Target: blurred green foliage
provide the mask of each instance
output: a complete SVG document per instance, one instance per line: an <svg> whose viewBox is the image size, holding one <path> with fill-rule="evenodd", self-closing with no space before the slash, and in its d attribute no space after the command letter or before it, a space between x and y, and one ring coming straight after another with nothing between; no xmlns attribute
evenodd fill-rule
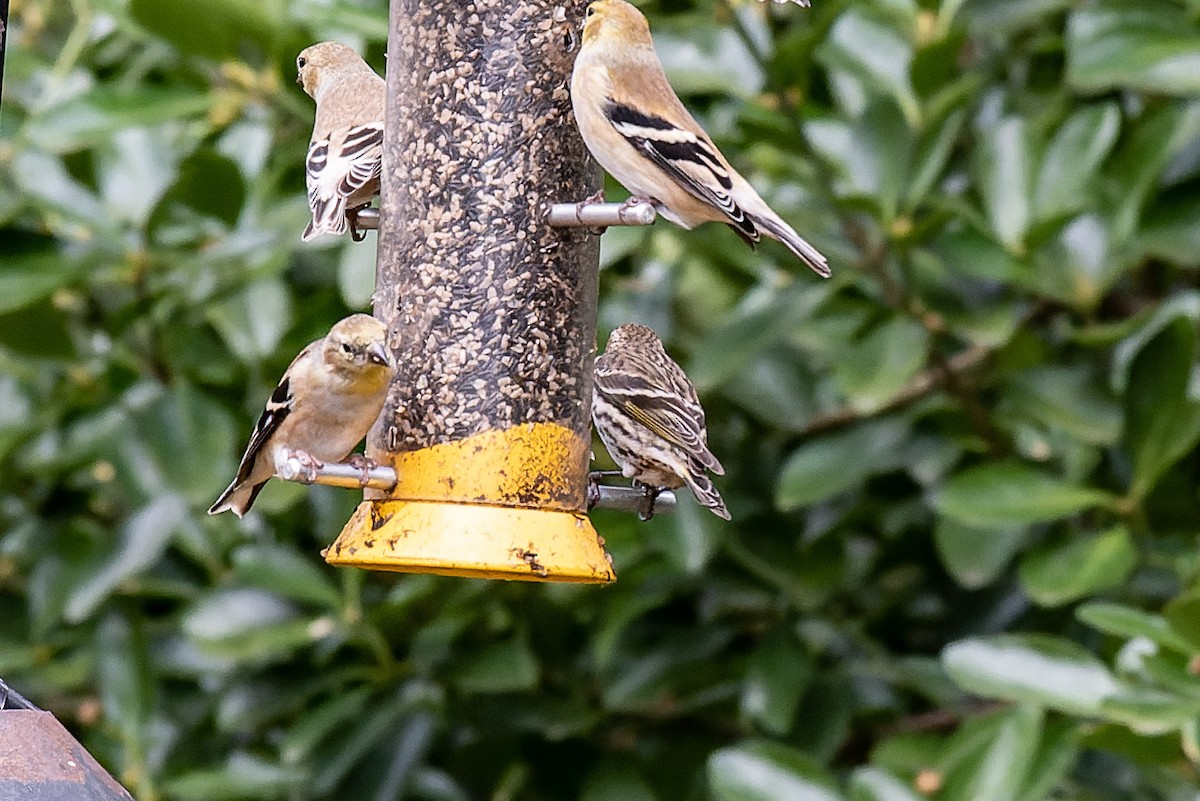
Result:
<svg viewBox="0 0 1200 801"><path fill-rule="evenodd" d="M202 513L226 482L260 405L297 348L370 299L374 248L328 238L301 248L306 209L301 166L313 108L292 81L296 51L331 36L357 44L381 67L387 15L383 0L19 0L14 5L0 132L0 674L62 717L138 799L528 799L542 801L983 801L1194 797L1200 762L1200 458L1200 290L1200 2L1193 0L814 0L814 8L707 0L645 2L672 78L720 145L780 212L830 256L834 278L820 283L772 243L752 253L724 228L613 230L604 236L601 331L634 319L655 326L701 388L734 522L727 526L691 503L644 526L621 514L596 514L621 578L611 589L535 586L329 569L318 557L353 509L354 493L271 484L246 522Z"/></svg>

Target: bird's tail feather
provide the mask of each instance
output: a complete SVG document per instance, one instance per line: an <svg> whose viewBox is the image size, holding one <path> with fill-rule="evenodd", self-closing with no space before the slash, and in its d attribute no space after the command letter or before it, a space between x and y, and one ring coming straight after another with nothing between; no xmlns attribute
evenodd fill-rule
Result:
<svg viewBox="0 0 1200 801"><path fill-rule="evenodd" d="M828 278L831 274L826 258L815 248L798 234L788 225L780 219L766 216L755 216L752 220L770 236L784 245L815 272L823 277Z"/></svg>
<svg viewBox="0 0 1200 801"><path fill-rule="evenodd" d="M230 509L240 519L249 511L266 482L262 482L254 485L247 485L241 484L235 480L221 495L207 512L210 515L215 515Z"/></svg>
<svg viewBox="0 0 1200 801"><path fill-rule="evenodd" d="M731 517L726 507L721 496L709 477L704 473L690 474L685 477L689 487L698 501L718 516L729 521Z"/></svg>
<svg viewBox="0 0 1200 801"><path fill-rule="evenodd" d="M319 235L327 233L337 235L344 234L347 228L345 199L339 196L328 200L318 199L313 206L313 216L306 227L302 235L302 241L307 242Z"/></svg>

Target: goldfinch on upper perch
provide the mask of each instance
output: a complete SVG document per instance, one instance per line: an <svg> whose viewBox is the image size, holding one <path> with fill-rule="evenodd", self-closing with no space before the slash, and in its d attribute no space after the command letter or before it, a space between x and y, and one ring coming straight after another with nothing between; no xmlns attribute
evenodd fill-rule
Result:
<svg viewBox="0 0 1200 801"><path fill-rule="evenodd" d="M379 189L385 110L385 83L353 49L336 42L324 42L307 47L297 57L298 81L316 103L315 121L306 161L306 181L312 217L301 238L306 242L323 233L340 235L350 228L352 238L359 242L363 237L355 226L357 211L368 205Z"/></svg>
<svg viewBox="0 0 1200 801"><path fill-rule="evenodd" d="M623 0L596 0L587 6L582 38L571 81L571 98L580 133L595 159L635 196L649 199L666 218L688 229L707 221L725 222L753 247L763 234L779 241L817 273L828 278L830 272L826 259L767 206L745 179L725 159L675 94L655 53L647 20L636 8Z"/></svg>
<svg viewBox="0 0 1200 801"><path fill-rule="evenodd" d="M727 521L731 517L707 473L724 474L723 466L708 448L705 416L693 384L666 352L656 333L645 325L625 324L612 331L605 352L595 359L592 413L595 429L624 476L647 487L647 508L640 514L643 520L653 515L653 500L662 489L674 489L687 484L699 502Z"/></svg>
<svg viewBox="0 0 1200 801"><path fill-rule="evenodd" d="M323 462L339 462L346 458L378 418L384 404L389 384L395 373L395 361L386 344L387 326L366 314L356 314L337 322L326 336L307 345L286 370L255 427L234 480L207 512L211 515L230 509L240 518L248 512L265 483L285 460L295 458L311 470L319 469ZM365 468L367 460L361 458L357 460Z"/></svg>

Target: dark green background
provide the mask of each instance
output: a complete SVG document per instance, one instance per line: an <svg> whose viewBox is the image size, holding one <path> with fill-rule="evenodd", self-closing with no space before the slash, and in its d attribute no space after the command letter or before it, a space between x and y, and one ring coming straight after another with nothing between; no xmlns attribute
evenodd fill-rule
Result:
<svg viewBox="0 0 1200 801"><path fill-rule="evenodd" d="M677 0L645 3L672 79L721 147L779 211L829 256L835 277L822 283L772 242L752 253L724 227L621 229L605 234L600 329L635 320L655 326L701 389L734 523L727 525L690 502L644 526L621 514L595 514L621 577L610 589L512 584L332 570L318 556L354 508L355 493L272 483L247 521L202 514L230 477L254 418L292 354L370 296L375 248L329 237L303 248L303 170L313 106L294 83L294 55L307 43L336 36L359 44L381 68L387 16L381 0L21 0L14 6L0 136L0 675L60 716L139 799L464 799L560 801L1021 801L1041 799L1193 799L1200 760L1199 327L1200 323L1200 2L1161 0L814 0L815 8Z"/></svg>

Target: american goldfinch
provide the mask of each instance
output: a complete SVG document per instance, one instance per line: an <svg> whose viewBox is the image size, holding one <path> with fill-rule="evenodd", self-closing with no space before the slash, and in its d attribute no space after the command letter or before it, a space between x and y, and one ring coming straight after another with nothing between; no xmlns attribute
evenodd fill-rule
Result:
<svg viewBox="0 0 1200 801"><path fill-rule="evenodd" d="M302 236L303 242L325 233L341 235L350 226L352 238L359 242L363 237L355 227L356 211L368 205L379 189L385 112L385 83L353 49L336 42L323 42L304 49L297 58L298 82L316 103L315 121L306 161L306 182L312 217Z"/></svg>
<svg viewBox="0 0 1200 801"><path fill-rule="evenodd" d="M728 163L674 93L656 56L646 18L633 6L623 0L597 0L587 5L581 45L573 70L570 95L581 136L597 161L636 197L648 198L667 219L688 229L707 221L725 222L753 247L763 234L782 243L817 273L828 278L830 272L826 259L768 207L746 180Z"/></svg>
<svg viewBox="0 0 1200 801"><path fill-rule="evenodd" d="M240 518L248 512L261 489L283 461L293 456L313 470L326 461L337 462L346 458L378 418L384 404L389 384L395 373L395 361L386 344L387 326L369 315L355 314L336 323L325 338L309 343L291 363L270 398L255 427L234 480L207 512L211 515L230 509Z"/></svg>
<svg viewBox="0 0 1200 801"><path fill-rule="evenodd" d="M642 325L626 324L611 332L605 353L595 359L592 417L599 436L624 475L647 487L647 508L641 516L644 520L653 514L653 498L663 489L674 489L687 484L699 502L726 521L731 517L706 471L724 475L724 469L708 447L705 416L692 383L666 352L655 331Z"/></svg>

